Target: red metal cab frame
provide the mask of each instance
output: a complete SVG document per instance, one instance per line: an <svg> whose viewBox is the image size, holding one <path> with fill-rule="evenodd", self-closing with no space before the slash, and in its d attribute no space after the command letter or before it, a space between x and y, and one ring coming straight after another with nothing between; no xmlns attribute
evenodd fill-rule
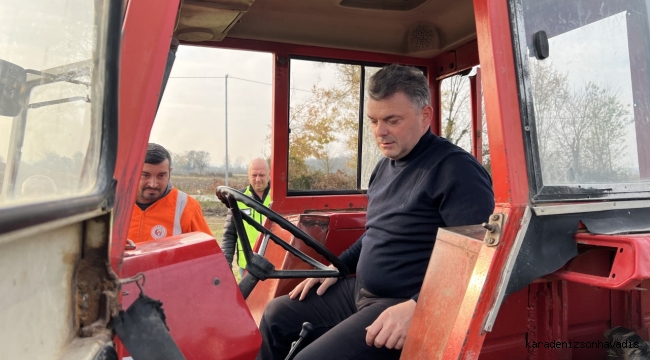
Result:
<svg viewBox="0 0 650 360"><path fill-rule="evenodd" d="M179 7L179 0L139 0L129 2L126 8L126 15L124 21L120 63L119 92L119 135L117 158L114 177L117 181L116 200L114 208L113 229L110 254L110 262L114 271L119 275L121 267L133 205L136 197L136 184L140 174L149 137L158 104L167 56Z"/></svg>

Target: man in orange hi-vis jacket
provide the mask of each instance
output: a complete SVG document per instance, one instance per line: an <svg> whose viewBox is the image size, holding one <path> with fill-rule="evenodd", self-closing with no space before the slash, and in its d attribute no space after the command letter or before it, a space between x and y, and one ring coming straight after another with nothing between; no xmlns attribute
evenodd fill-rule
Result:
<svg viewBox="0 0 650 360"><path fill-rule="evenodd" d="M199 202L178 189L173 188L170 181L171 168L171 156L165 148L157 144L149 143L138 188L137 198L134 206L128 234L128 238L136 243L197 231L203 232L212 236L212 233L203 216Z"/></svg>

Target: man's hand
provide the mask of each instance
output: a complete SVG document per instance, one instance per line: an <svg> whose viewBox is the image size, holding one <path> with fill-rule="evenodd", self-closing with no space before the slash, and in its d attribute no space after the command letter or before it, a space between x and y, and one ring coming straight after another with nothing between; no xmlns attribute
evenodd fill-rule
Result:
<svg viewBox="0 0 650 360"><path fill-rule="evenodd" d="M309 290L315 285L319 283L321 284L318 288L316 292L319 296L325 293L325 292L329 287L337 282L338 278L311 278L305 280L296 286L289 294L290 299L294 299L300 295L299 298L300 301L304 300ZM329 268L336 269L334 266L330 265Z"/></svg>
<svg viewBox="0 0 650 360"><path fill-rule="evenodd" d="M366 343L370 346L374 346L378 348L385 347L389 349L401 350L403 348L416 306L416 302L412 299L407 301L390 307L383 311L375 321L370 326L366 328Z"/></svg>

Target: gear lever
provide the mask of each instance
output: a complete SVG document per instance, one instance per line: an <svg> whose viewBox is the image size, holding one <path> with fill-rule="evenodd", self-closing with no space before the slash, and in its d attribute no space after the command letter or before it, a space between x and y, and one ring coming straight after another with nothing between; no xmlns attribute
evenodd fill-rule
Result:
<svg viewBox="0 0 650 360"><path fill-rule="evenodd" d="M295 356L297 354L297 350L302 341L307 337L314 328L312 324L308 322L303 322L302 327L298 340L293 342L289 353L285 359L286 360L292 360Z"/></svg>

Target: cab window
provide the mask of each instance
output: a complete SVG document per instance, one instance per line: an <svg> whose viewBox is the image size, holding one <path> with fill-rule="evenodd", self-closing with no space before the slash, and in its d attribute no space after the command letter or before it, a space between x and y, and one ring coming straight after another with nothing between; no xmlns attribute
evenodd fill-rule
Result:
<svg viewBox="0 0 650 360"><path fill-rule="evenodd" d="M355 190L359 188L357 175L359 134L361 74L362 66L358 65L293 58L290 63L291 74L290 115L289 121L290 131L288 169L288 191L293 192L310 191Z"/></svg>
<svg viewBox="0 0 650 360"><path fill-rule="evenodd" d="M7 35L0 38L0 90L0 131L0 207L66 198L90 192L96 183L99 163L103 94L100 74L93 74L94 68L93 54L98 51L96 44L99 35L96 26L95 2L81 1L64 1L67 10L63 12L56 10L63 6L61 0L35 5L29 2L15 2L1 10L2 18L11 21L0 21L0 33Z"/></svg>
<svg viewBox="0 0 650 360"><path fill-rule="evenodd" d="M468 76L455 75L442 80L440 84L440 95L441 133L440 135L452 143L459 146L468 152L472 154L472 121L470 91L470 86Z"/></svg>
<svg viewBox="0 0 650 360"><path fill-rule="evenodd" d="M529 154L529 168L533 201L553 201L559 199L593 199L637 197L650 195L650 154L646 145L650 142L650 125L647 120L650 107L646 69L650 63L649 52L645 51L650 40L646 2L586 2L582 1L542 2L531 0L514 1L513 15L517 45L522 101L524 127Z"/></svg>

